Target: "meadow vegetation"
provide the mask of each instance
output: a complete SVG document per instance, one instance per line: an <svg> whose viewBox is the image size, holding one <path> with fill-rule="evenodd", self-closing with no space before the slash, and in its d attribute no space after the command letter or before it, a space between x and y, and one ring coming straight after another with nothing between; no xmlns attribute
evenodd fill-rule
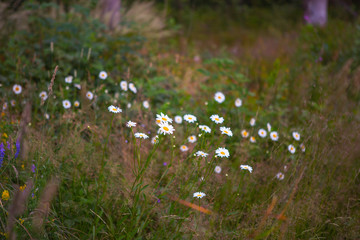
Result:
<svg viewBox="0 0 360 240"><path fill-rule="evenodd" d="M360 34L358 20L344 18L342 11L331 9L328 26L317 28L306 24L297 5L288 5L269 8L243 7L226 16L217 9L199 9L177 16L172 8L165 14L150 4L131 6L117 29L110 29L96 17L97 7L91 3L74 4L66 11L56 4L27 2L16 12L6 12L1 18L0 81L1 116L0 121L0 239L19 239L360 239L360 133L360 77ZM145 22L135 17L137 11L146 12Z"/></svg>

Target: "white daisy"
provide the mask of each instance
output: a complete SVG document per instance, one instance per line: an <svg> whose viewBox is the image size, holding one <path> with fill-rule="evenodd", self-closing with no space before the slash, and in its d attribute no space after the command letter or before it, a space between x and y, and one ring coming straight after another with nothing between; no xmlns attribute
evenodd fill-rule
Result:
<svg viewBox="0 0 360 240"><path fill-rule="evenodd" d="M131 103L128 103L127 106L127 108L131 108L132 104L131 106Z"/></svg>
<svg viewBox="0 0 360 240"><path fill-rule="evenodd" d="M239 98L238 97L235 101L235 106L238 107L242 106L242 100Z"/></svg>
<svg viewBox="0 0 360 240"><path fill-rule="evenodd" d="M126 125L127 127L131 128L132 127L136 127L136 122L128 121Z"/></svg>
<svg viewBox="0 0 360 240"><path fill-rule="evenodd" d="M240 168L244 170L248 170L251 174L253 170L253 168L251 166L247 165L240 165Z"/></svg>
<svg viewBox="0 0 360 240"><path fill-rule="evenodd" d="M70 84L71 82L72 84L73 76L69 76L65 78L65 82Z"/></svg>
<svg viewBox="0 0 360 240"><path fill-rule="evenodd" d="M242 130L241 133L241 134L243 138L247 138L249 135L249 134L246 130ZM251 140L251 139L250 138L250 140Z"/></svg>
<svg viewBox="0 0 360 240"><path fill-rule="evenodd" d="M194 115L189 114L185 114L187 115L183 115L185 116L183 117L185 121L190 122L188 123L193 123L198 120L197 119Z"/></svg>
<svg viewBox="0 0 360 240"><path fill-rule="evenodd" d="M195 192L193 195L193 197L202 198L205 196L206 196L206 194L202 192Z"/></svg>
<svg viewBox="0 0 360 240"><path fill-rule="evenodd" d="M207 157L208 155L209 154L202 151L198 151L194 154L198 155L196 156Z"/></svg>
<svg viewBox="0 0 360 240"><path fill-rule="evenodd" d="M191 135L193 136L189 136L188 139L189 142L192 143L196 142L197 139L195 135Z"/></svg>
<svg viewBox="0 0 360 240"><path fill-rule="evenodd" d="M226 157L228 158L230 156L229 151L225 148L220 148L222 147L218 148L215 152L216 153L218 157Z"/></svg>
<svg viewBox="0 0 360 240"><path fill-rule="evenodd" d="M255 137L251 136L250 139L251 144L252 143L256 143L256 141Z"/></svg>
<svg viewBox="0 0 360 240"><path fill-rule="evenodd" d="M154 136L151 140L151 142L153 145L158 143L159 142L158 138L159 138L157 134L156 136Z"/></svg>
<svg viewBox="0 0 360 240"><path fill-rule="evenodd" d="M304 144L302 143L301 142L300 147L301 151L304 152L305 152L306 149Z"/></svg>
<svg viewBox="0 0 360 240"><path fill-rule="evenodd" d="M270 137L273 141L277 141L279 138L278 133L275 131L274 131L270 133Z"/></svg>
<svg viewBox="0 0 360 240"><path fill-rule="evenodd" d="M199 125L199 128L203 131L207 133L211 133L211 130L208 126L204 125Z"/></svg>
<svg viewBox="0 0 360 240"><path fill-rule="evenodd" d="M144 102L143 100L143 107L146 109L150 108L149 107L149 102L145 100Z"/></svg>
<svg viewBox="0 0 360 240"><path fill-rule="evenodd" d="M79 84L74 84L74 85L77 89L81 90L81 85Z"/></svg>
<svg viewBox="0 0 360 240"><path fill-rule="evenodd" d="M299 141L300 139L300 134L297 132L293 132L292 135L295 140Z"/></svg>
<svg viewBox="0 0 360 240"><path fill-rule="evenodd" d="M39 95L39 96L44 102L48 97L47 92L46 91L42 91Z"/></svg>
<svg viewBox="0 0 360 240"><path fill-rule="evenodd" d="M167 122L162 122L159 124L159 128L158 133L161 134L165 134L163 135L169 134L173 134L174 130L175 131L174 127Z"/></svg>
<svg viewBox="0 0 360 240"><path fill-rule="evenodd" d="M80 102L79 101L75 101L74 104L75 107L79 107L80 106Z"/></svg>
<svg viewBox="0 0 360 240"><path fill-rule="evenodd" d="M129 83L129 85L128 86L131 91L136 94L137 92L137 90L134 84L133 83Z"/></svg>
<svg viewBox="0 0 360 240"><path fill-rule="evenodd" d="M112 105L111 104L108 108L109 111L113 113L118 113L123 112L121 111L123 110L118 107Z"/></svg>
<svg viewBox="0 0 360 240"><path fill-rule="evenodd" d="M209 117L211 118L210 119L216 123L216 124L220 124L224 122L224 118L223 117L219 117L219 115L213 115Z"/></svg>
<svg viewBox="0 0 360 240"><path fill-rule="evenodd" d="M221 92L216 92L214 96L215 101L218 101L216 102L221 103L225 101L225 95Z"/></svg>
<svg viewBox="0 0 360 240"><path fill-rule="evenodd" d="M2 109L5 110L8 108L8 103L6 102L4 102Z"/></svg>
<svg viewBox="0 0 360 240"><path fill-rule="evenodd" d="M255 118L251 118L250 120L250 124L251 126L255 126L256 122Z"/></svg>
<svg viewBox="0 0 360 240"><path fill-rule="evenodd" d="M220 174L222 169L221 168L220 166L216 166L214 170L216 172L214 173Z"/></svg>
<svg viewBox="0 0 360 240"><path fill-rule="evenodd" d="M101 71L99 74L99 78L103 80L105 80L107 77L108 76L106 72L105 71Z"/></svg>
<svg viewBox="0 0 360 240"><path fill-rule="evenodd" d="M123 91L127 91L128 90L128 86L127 82L123 80L123 81L120 82L120 86Z"/></svg>
<svg viewBox="0 0 360 240"><path fill-rule="evenodd" d="M64 108L67 109L71 107L71 102L68 100L63 100L62 103Z"/></svg>
<svg viewBox="0 0 360 240"><path fill-rule="evenodd" d="M182 145L181 147L180 145L180 150L183 152L188 151L188 147L186 145Z"/></svg>
<svg viewBox="0 0 360 240"><path fill-rule="evenodd" d="M158 114L156 114L156 123L159 124L163 122L167 122L172 123L173 120L167 115L162 113Z"/></svg>
<svg viewBox="0 0 360 240"><path fill-rule="evenodd" d="M16 84L13 86L13 89L14 93L18 95L19 94L22 92L22 87L20 85Z"/></svg>
<svg viewBox="0 0 360 240"><path fill-rule="evenodd" d="M46 119L49 119L50 117L48 113L45 113L44 115Z"/></svg>
<svg viewBox="0 0 360 240"><path fill-rule="evenodd" d="M86 93L86 97L90 100L94 99L93 98L93 93L89 91Z"/></svg>
<svg viewBox="0 0 360 240"><path fill-rule="evenodd" d="M268 132L271 132L271 127L270 123L267 123L267 126Z"/></svg>
<svg viewBox="0 0 360 240"><path fill-rule="evenodd" d="M146 134L137 132L136 134L135 132L134 136L137 138L141 138L145 139L149 138L147 134L146 136Z"/></svg>
<svg viewBox="0 0 360 240"><path fill-rule="evenodd" d="M221 127L220 128L221 134L225 134L231 137L232 135L233 137L233 134L230 128L224 127L225 126Z"/></svg>
<svg viewBox="0 0 360 240"><path fill-rule="evenodd" d="M263 129L259 129L258 134L260 137L265 138L267 136L267 132Z"/></svg>
<svg viewBox="0 0 360 240"><path fill-rule="evenodd" d="M292 154L294 154L296 150L294 146L290 144L288 147L289 152Z"/></svg>
<svg viewBox="0 0 360 240"><path fill-rule="evenodd" d="M178 115L177 116L176 115L174 119L176 123L181 124L182 122L182 117Z"/></svg>
<svg viewBox="0 0 360 240"><path fill-rule="evenodd" d="M284 174L281 172L280 172L276 174L276 178L280 180L283 180L284 178Z"/></svg>
<svg viewBox="0 0 360 240"><path fill-rule="evenodd" d="M15 100L11 100L10 102L11 106L15 107L14 106L16 105L16 101Z"/></svg>

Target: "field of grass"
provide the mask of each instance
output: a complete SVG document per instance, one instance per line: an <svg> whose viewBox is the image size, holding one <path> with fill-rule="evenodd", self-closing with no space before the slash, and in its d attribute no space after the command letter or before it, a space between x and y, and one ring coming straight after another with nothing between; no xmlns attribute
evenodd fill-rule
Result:
<svg viewBox="0 0 360 240"><path fill-rule="evenodd" d="M304 24L300 12L294 7L288 6L271 9L245 8L237 18L224 16L214 10L196 11L177 23L170 22L164 38L152 37L138 29L131 31L111 31L93 17L88 7L75 5L70 12L53 14L56 6L47 4L35 5L31 1L16 16L20 18L31 12L26 26L18 27L14 20L1 31L0 70L0 101L2 108L0 123L0 239L360 239L360 77L360 35L358 21L331 15L327 27L317 28Z"/></svg>

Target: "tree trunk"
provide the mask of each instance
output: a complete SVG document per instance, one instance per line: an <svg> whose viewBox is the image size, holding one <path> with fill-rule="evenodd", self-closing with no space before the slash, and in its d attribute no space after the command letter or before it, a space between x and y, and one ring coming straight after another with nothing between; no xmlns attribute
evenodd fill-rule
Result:
<svg viewBox="0 0 360 240"><path fill-rule="evenodd" d="M306 22L313 25L322 26L326 25L327 21L327 16L328 0L305 0L306 13L305 13L304 17Z"/></svg>

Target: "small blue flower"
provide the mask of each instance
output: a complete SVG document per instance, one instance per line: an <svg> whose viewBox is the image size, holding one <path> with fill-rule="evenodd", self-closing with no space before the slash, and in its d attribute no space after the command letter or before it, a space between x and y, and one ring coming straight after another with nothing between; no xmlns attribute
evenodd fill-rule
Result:
<svg viewBox="0 0 360 240"><path fill-rule="evenodd" d="M35 164L32 164L31 169L32 172L35 173L36 168Z"/></svg>

